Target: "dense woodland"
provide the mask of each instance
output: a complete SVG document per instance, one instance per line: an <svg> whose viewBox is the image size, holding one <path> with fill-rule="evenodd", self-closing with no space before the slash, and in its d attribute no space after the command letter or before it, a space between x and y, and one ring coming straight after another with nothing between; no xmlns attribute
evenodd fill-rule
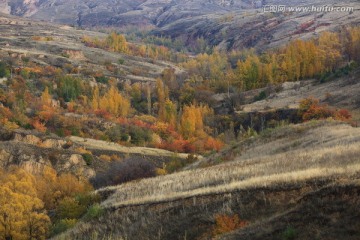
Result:
<svg viewBox="0 0 360 240"><path fill-rule="evenodd" d="M325 32L316 38L308 40L294 40L286 46L260 53L253 49L224 52L204 46L200 38L199 43L203 52L195 56L189 56L162 45L127 42L126 36L113 32L105 39L93 39L85 35L81 41L88 46L148 59L172 61L186 71L186 76L178 76L174 68L165 69L160 77L153 83L127 83L100 72L68 65L60 67L40 65L27 58L16 60L9 58L0 60L0 77L9 79L0 88L0 121L4 129L13 130L18 128L31 129L47 134L54 133L61 137L72 135L115 142L127 146L145 146L170 150L176 152L207 154L218 151L229 142L224 129L219 127L225 116L219 117L211 104L211 96L217 93L232 94L287 82L313 78L318 78L320 82L328 81L329 76L345 74L357 67L360 61L360 27L345 28L338 32ZM74 225L79 218L98 214L101 210L97 204L99 197L89 193L94 189L87 180L77 179L69 174L58 175L53 169L45 169L43 173L31 174L21 169L13 167L8 170L0 173L0 239L43 239L50 234L56 234ZM317 99L306 99L300 104L299 117L301 121L331 118L346 121L351 120L351 113L345 110L337 110L321 104ZM167 173L177 169L165 168L157 172L149 166L149 171L135 178L130 177L120 182ZM104 63L104 68L116 74L116 66L110 63ZM103 179L97 186L115 183L110 179ZM245 129L244 136L249 136L250 129ZM110 123L110 127L102 128L103 123ZM36 37L36 41L52 41ZM119 59L119 64L123 64L124 59Z"/></svg>

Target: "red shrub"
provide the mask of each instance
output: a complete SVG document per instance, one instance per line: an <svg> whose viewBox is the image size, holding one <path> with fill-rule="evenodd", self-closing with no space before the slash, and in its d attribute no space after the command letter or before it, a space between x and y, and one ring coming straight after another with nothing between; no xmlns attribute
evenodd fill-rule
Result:
<svg viewBox="0 0 360 240"><path fill-rule="evenodd" d="M344 109L341 109L336 113L337 117L335 117L339 120L346 121L346 120L350 120L352 117L352 116L348 110Z"/></svg>
<svg viewBox="0 0 360 240"><path fill-rule="evenodd" d="M112 116L111 115L108 111L104 110L96 110L95 113L96 116L109 120L107 119L111 119Z"/></svg>
<svg viewBox="0 0 360 240"><path fill-rule="evenodd" d="M351 115L348 110L344 109L336 110L332 109L328 106L324 104L320 104L318 99L312 98L308 98L303 100L300 102L299 110L299 114L302 119L302 120L307 121L315 119L316 120L331 118L342 121L347 121L351 119Z"/></svg>
<svg viewBox="0 0 360 240"><path fill-rule="evenodd" d="M248 223L245 221L240 220L238 215L236 214L231 216L225 215L217 215L215 218L216 224L213 230L213 234L214 236L222 234L233 231L237 229L245 227Z"/></svg>
<svg viewBox="0 0 360 240"><path fill-rule="evenodd" d="M204 145L205 150L216 150L217 152L221 150L221 148L225 145L219 140L215 139L211 137L208 137L205 142Z"/></svg>

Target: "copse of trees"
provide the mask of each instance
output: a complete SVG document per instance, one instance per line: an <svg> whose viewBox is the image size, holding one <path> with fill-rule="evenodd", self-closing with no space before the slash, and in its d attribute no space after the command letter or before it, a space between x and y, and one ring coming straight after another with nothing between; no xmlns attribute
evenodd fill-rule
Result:
<svg viewBox="0 0 360 240"><path fill-rule="evenodd" d="M58 80L58 86L59 84L58 93L59 97L63 98L65 102L69 102L78 98L82 93L83 89L83 84L80 78L74 78L70 76L60 76Z"/></svg>
<svg viewBox="0 0 360 240"><path fill-rule="evenodd" d="M298 39L291 42L286 46L275 50L269 50L261 54L256 53L254 50L234 51L228 54L222 53L216 50L211 54L200 54L193 58L181 64L184 68L188 70L192 84L196 86L202 85L219 92L224 92L224 90L229 90L230 86L235 87L240 91L244 91L263 87L269 84L277 84L289 81L296 81L309 78L320 77L329 72L333 72L338 68L352 61L359 62L360 46L360 27L342 29L339 33L329 32L322 33L317 39L303 40Z"/></svg>
<svg viewBox="0 0 360 240"><path fill-rule="evenodd" d="M58 175L52 168L45 168L43 172L35 175L28 172L21 168L12 165L8 170L0 170L0 239L7 239L21 240L34 239L46 239L50 233L50 229L54 228L64 219L72 219L76 222L78 218L85 214L88 207L95 203L98 199L96 195L90 194L92 187L86 180L79 180L71 174L66 174Z"/></svg>
<svg viewBox="0 0 360 240"><path fill-rule="evenodd" d="M125 36L121 34L117 34L116 32L111 32L105 39L92 38L88 36L83 36L82 41L86 45L90 47L94 47L108 50L134 56L144 57L156 60L168 60L177 61L185 58L184 57L183 54L177 53L172 51L167 47L163 45L159 46L152 44L151 45L147 44L146 45L142 44L132 44L127 41Z"/></svg>
<svg viewBox="0 0 360 240"><path fill-rule="evenodd" d="M17 239L21 240L30 239L45 239L50 225L50 218L48 217L44 208L44 204L37 194L36 187L36 180L32 175L21 169L13 168L6 172L1 171L0 178L0 227L0 233L1 239Z"/></svg>
<svg viewBox="0 0 360 240"><path fill-rule="evenodd" d="M93 93L91 105L93 110L96 111L100 110L105 111L115 116L116 117L120 116L122 117L126 117L129 113L131 109L130 101L120 93L118 89L114 86L112 85L105 94L101 97L100 96L98 87L93 88Z"/></svg>

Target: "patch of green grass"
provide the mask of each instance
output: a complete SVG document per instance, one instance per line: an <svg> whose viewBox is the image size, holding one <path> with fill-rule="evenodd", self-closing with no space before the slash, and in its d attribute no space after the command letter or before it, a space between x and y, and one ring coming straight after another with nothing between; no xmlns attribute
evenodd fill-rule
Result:
<svg viewBox="0 0 360 240"><path fill-rule="evenodd" d="M88 221L92 219L98 218L102 215L104 214L104 209L97 203L89 207L88 211L87 212L84 216L84 219Z"/></svg>
<svg viewBox="0 0 360 240"><path fill-rule="evenodd" d="M261 91L258 95L254 97L254 101L257 102L255 101L260 101L266 99L267 95L265 91Z"/></svg>
<svg viewBox="0 0 360 240"><path fill-rule="evenodd" d="M288 226L282 234L282 239L285 240L295 240L297 236L297 232L296 231L292 226Z"/></svg>
<svg viewBox="0 0 360 240"><path fill-rule="evenodd" d="M93 161L93 157L92 155L88 153L84 153L83 155L82 153L82 156L84 160L85 161L87 166L88 166L92 165Z"/></svg>
<svg viewBox="0 0 360 240"><path fill-rule="evenodd" d="M195 156L190 154L186 159L179 158L175 153L171 158L171 160L170 162L166 164L165 168L168 173L172 173L177 171L182 168L197 161L197 157Z"/></svg>
<svg viewBox="0 0 360 240"><path fill-rule="evenodd" d="M118 58L118 62L121 66L122 65L125 63L125 60L121 58L119 60Z"/></svg>
<svg viewBox="0 0 360 240"><path fill-rule="evenodd" d="M61 220L55 223L52 227L51 232L51 236L55 236L56 235L66 231L67 230L74 227L77 222L77 220L75 219L61 219Z"/></svg>

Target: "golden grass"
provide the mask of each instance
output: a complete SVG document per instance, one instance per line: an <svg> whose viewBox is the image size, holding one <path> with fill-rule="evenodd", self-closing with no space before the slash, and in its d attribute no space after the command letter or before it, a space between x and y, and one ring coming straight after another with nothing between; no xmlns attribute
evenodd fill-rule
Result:
<svg viewBox="0 0 360 240"><path fill-rule="evenodd" d="M170 157L174 155L174 153L166 150L153 148L143 147L128 147L122 146L116 143L108 142L99 140L89 139L73 136L69 137L69 139L73 142L77 143L83 146L87 149L91 149L108 150L115 151L123 153L132 154L139 154L153 156L166 156ZM188 154L182 153L177 153L177 157L182 158L184 159L188 157ZM201 158L201 155L197 157Z"/></svg>
<svg viewBox="0 0 360 240"><path fill-rule="evenodd" d="M353 177L360 172L360 129L342 124L327 126L318 126L313 129L309 128L304 132L300 132L294 136L284 137L250 148L233 162L202 169L189 170L169 175L158 177L106 188L116 191L111 197L101 204L105 207L116 207L168 201L211 194L220 194L243 189L275 186L281 184L291 184L318 178L328 178ZM290 127L296 132L300 126Z"/></svg>

